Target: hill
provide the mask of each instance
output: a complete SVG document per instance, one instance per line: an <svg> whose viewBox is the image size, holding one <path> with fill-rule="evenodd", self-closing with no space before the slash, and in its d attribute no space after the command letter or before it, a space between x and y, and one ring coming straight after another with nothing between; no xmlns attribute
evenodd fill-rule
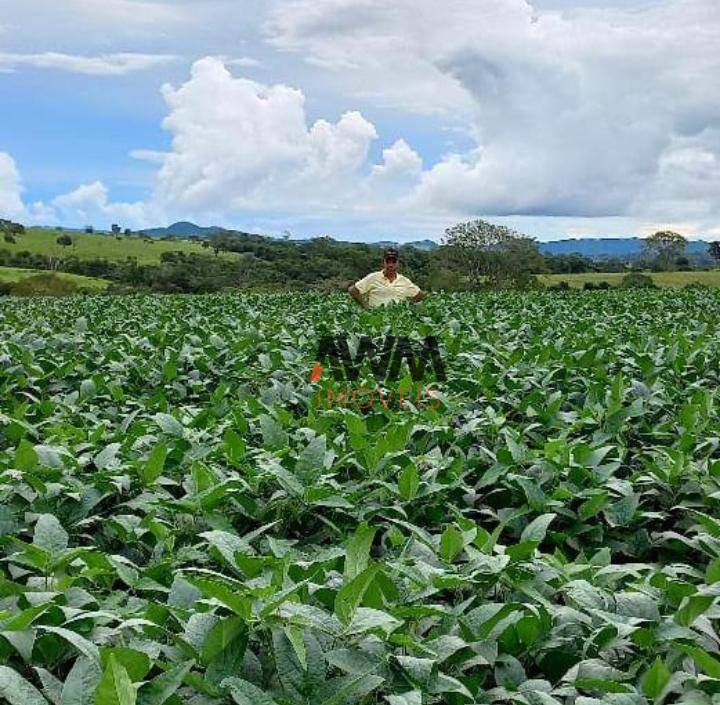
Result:
<svg viewBox="0 0 720 705"><path fill-rule="evenodd" d="M130 257L136 259L139 264L154 264L159 263L164 252L182 252L188 254L207 254L212 252L200 244L187 241L178 237L172 240L148 240L133 236L117 236L98 234L89 234L77 231L67 233L72 237L73 244L66 247L57 244L57 238L64 233L52 228L28 228L25 233L16 237L14 243L0 241L0 250L7 250L15 254L25 251L46 256L61 257L76 257L80 259L105 259L109 261L123 261ZM221 257L236 257L230 253L223 253Z"/></svg>
<svg viewBox="0 0 720 705"><path fill-rule="evenodd" d="M432 251L438 248L440 246L436 241L428 239L406 242L386 241L378 241L369 244L383 247L387 247L392 245L406 247L412 247L419 250L426 251Z"/></svg>
<svg viewBox="0 0 720 705"><path fill-rule="evenodd" d="M167 227L161 227L146 229L140 231L152 238L171 237L178 237L182 238L193 237L207 238L214 234L224 231L222 227L214 226L204 227L188 221L179 221Z"/></svg>
<svg viewBox="0 0 720 705"><path fill-rule="evenodd" d="M550 254L557 255L578 253L589 258L599 259L608 258L634 258L639 256L643 253L644 239L636 237L628 237L624 238L572 238L538 243L540 251L544 254ZM686 249L687 255L702 255L706 254L709 242L702 240L688 241Z"/></svg>

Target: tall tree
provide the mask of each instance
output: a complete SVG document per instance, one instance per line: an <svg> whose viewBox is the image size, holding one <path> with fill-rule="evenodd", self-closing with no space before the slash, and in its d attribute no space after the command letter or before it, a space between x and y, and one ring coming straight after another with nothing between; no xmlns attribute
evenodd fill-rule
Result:
<svg viewBox="0 0 720 705"><path fill-rule="evenodd" d="M645 249L649 256L657 260L663 269L670 270L674 268L675 260L684 254L685 248L687 242L685 238L678 233L671 231L659 231L645 240Z"/></svg>
<svg viewBox="0 0 720 705"><path fill-rule="evenodd" d="M544 262L533 239L504 226L494 224L480 219L458 224L447 229L441 244L450 251L454 264L467 274L474 287L488 285L497 287L523 285L528 283L532 277L533 272L545 270Z"/></svg>

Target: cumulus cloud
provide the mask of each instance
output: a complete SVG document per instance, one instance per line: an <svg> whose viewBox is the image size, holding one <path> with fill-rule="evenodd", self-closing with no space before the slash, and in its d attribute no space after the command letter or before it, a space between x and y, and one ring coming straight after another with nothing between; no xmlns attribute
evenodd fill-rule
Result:
<svg viewBox="0 0 720 705"><path fill-rule="evenodd" d="M179 87L165 86L162 91L170 112L162 124L172 135L172 149L165 157L157 179L156 198L166 206L194 211L221 210L229 211L277 208L337 207L349 203L366 173L369 147L378 136L375 127L357 111L346 111L336 123L321 118L309 126L304 107L305 98L300 90L281 84L270 86L232 75L221 60L209 57L195 62L189 81Z"/></svg>
<svg viewBox="0 0 720 705"><path fill-rule="evenodd" d="M716 0L675 0L652 5L542 12L524 0L449 0L443 4L408 0L386 3L375 0L294 0L277 6L267 30L275 47L303 53L314 64L342 69L351 92L365 85L378 99L414 111L444 110L449 119L466 120L477 146L463 153L450 153L423 173L413 201L418 208L456 213L491 215L610 216L627 214L651 216L672 201L699 217L720 213L713 167L720 155L712 130L720 120L720 91L715 87L720 70L720 17Z"/></svg>
<svg viewBox="0 0 720 705"><path fill-rule="evenodd" d="M26 216L26 211L21 197L22 191L22 181L14 159L8 154L4 152L0 152L0 217L5 218L14 218L19 219Z"/></svg>
<svg viewBox="0 0 720 705"><path fill-rule="evenodd" d="M128 53L109 54L100 56L82 56L51 52L30 54L8 53L0 53L0 71L11 71L23 66L36 68L57 70L88 75L107 76L123 75L129 73L167 64L175 61L178 57L171 55L163 55Z"/></svg>
<svg viewBox="0 0 720 705"><path fill-rule="evenodd" d="M52 221L90 224L115 222L122 223L124 227L138 228L147 226L163 217L162 211L152 204L143 201L133 202L114 202L110 200L108 188L100 180L87 184L81 185L71 192L57 196L51 202L51 208L47 211L53 215Z"/></svg>

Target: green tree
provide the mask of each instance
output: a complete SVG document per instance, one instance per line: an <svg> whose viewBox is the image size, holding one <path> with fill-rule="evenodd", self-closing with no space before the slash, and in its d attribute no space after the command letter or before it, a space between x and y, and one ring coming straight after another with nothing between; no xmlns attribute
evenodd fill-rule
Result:
<svg viewBox="0 0 720 705"><path fill-rule="evenodd" d="M659 231L645 240L645 250L648 255L656 260L663 270L670 270L674 269L675 261L680 257L684 255L685 247L687 242L685 238L678 233L671 231Z"/></svg>
<svg viewBox="0 0 720 705"><path fill-rule="evenodd" d="M525 286L533 280L533 273L547 270L543 259L534 240L509 228L478 219L473 221L458 224L447 229L441 243L449 253L449 260L466 274L474 287L489 285L494 287Z"/></svg>
<svg viewBox="0 0 720 705"><path fill-rule="evenodd" d="M708 253L716 262L720 262L720 241L709 242Z"/></svg>
<svg viewBox="0 0 720 705"><path fill-rule="evenodd" d="M56 239L56 243L64 247L72 245L73 241L71 237L67 234L63 234Z"/></svg>

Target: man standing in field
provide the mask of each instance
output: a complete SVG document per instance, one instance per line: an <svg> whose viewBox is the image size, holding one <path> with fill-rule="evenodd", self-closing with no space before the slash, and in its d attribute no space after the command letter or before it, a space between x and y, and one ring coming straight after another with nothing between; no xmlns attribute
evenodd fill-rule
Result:
<svg viewBox="0 0 720 705"><path fill-rule="evenodd" d="M404 301L416 303L425 298L425 293L408 278L398 272L399 261L398 250L393 247L388 247L384 251L381 271L372 272L348 288L349 295L363 308L372 308L383 305Z"/></svg>

